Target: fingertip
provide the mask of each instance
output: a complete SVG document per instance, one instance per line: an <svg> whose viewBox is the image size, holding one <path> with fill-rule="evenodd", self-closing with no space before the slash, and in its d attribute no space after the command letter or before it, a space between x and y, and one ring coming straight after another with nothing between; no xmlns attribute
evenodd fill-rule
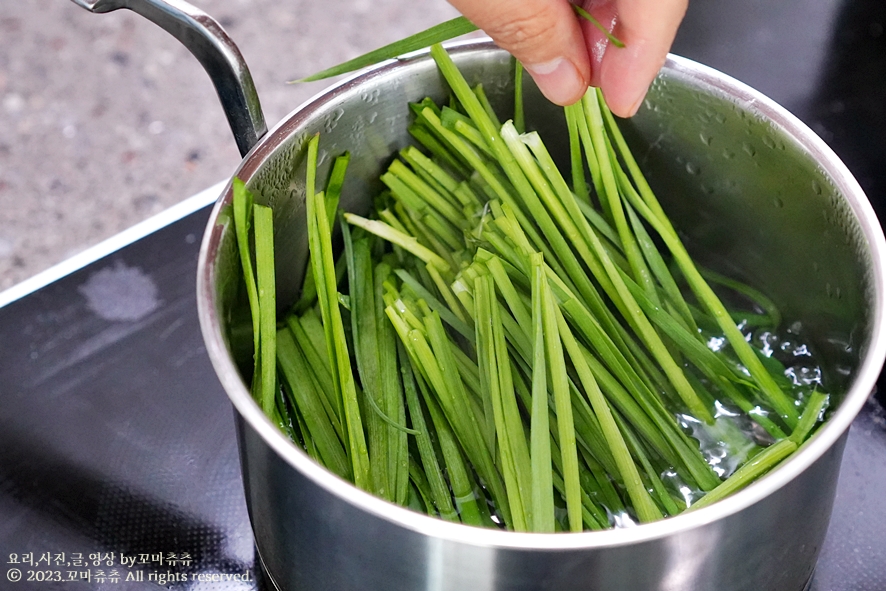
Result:
<svg viewBox="0 0 886 591"><path fill-rule="evenodd" d="M664 62L666 51L661 57L651 52L645 43L636 41L624 48L610 47L600 67L600 87L611 111L621 117L630 117L636 114L641 106L651 84Z"/></svg>
<svg viewBox="0 0 886 591"><path fill-rule="evenodd" d="M628 118L636 115L644 101L645 97L648 92L648 85L636 98L634 102L628 107L624 114L619 116Z"/></svg>
<svg viewBox="0 0 886 591"><path fill-rule="evenodd" d="M607 105L611 112L617 116L623 118L630 118L637 114L645 99L648 89L648 85L640 88L630 89L626 91L622 89L615 91L604 85L601 89Z"/></svg>
<svg viewBox="0 0 886 591"><path fill-rule="evenodd" d="M581 99L588 87L588 80L580 74L579 70L570 60L561 57L549 61L537 64L524 64L525 69L530 73L542 93L547 99L556 104L563 106L571 105Z"/></svg>

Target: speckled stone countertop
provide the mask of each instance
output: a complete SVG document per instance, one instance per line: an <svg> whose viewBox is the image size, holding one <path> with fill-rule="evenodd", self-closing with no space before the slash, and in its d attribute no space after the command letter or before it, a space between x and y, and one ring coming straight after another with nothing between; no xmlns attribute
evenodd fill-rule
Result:
<svg viewBox="0 0 886 591"><path fill-rule="evenodd" d="M0 290L7 288L64 259L230 176L241 159L209 79L186 49L157 26L126 10L96 16L65 0L12 0L0 2ZM269 127L329 83L290 85L286 83L457 15L445 0L425 0L420 3L403 0L192 0L194 4L218 19L240 48L252 72Z"/></svg>

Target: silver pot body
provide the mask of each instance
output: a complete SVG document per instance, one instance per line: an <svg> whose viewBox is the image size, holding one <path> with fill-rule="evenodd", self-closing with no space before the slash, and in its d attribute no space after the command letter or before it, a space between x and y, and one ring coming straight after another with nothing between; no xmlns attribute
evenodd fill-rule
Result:
<svg viewBox="0 0 886 591"><path fill-rule="evenodd" d="M227 327L242 299L228 188L215 207L204 238L198 269L198 309L209 355L235 408L246 497L258 550L269 577L282 590L388 591L635 590L801 591L810 579L827 530L847 430L872 389L883 362L884 242L880 225L859 186L836 156L803 124L763 96L714 70L671 56L637 116L623 123L624 131L659 197L690 249L702 263L745 280L771 296L788 319L799 319L829 371L840 406L828 423L785 465L741 492L710 507L636 528L576 534L520 534L451 524L398 507L360 491L315 464L268 421L247 391ZM430 96L441 102L449 95L431 59L425 53L382 65L335 86L297 110L257 143L236 173L263 203L274 207L279 301L283 309L294 300L307 262L303 177L306 139L320 132L321 176L334 156L348 149L353 154L341 205L347 210L366 213L379 187L378 177L396 151L408 143L409 103ZM482 82L493 103L507 116L513 94L512 58L486 41L451 46L452 56L470 83ZM565 155L565 125L561 111L546 102L527 79L527 127L539 129L554 154Z"/></svg>

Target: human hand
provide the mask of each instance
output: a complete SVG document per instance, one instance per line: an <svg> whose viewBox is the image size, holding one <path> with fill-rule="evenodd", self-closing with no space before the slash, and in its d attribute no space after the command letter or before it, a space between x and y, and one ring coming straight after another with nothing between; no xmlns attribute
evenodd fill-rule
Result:
<svg viewBox="0 0 886 591"><path fill-rule="evenodd" d="M498 45L512 53L532 76L544 95L554 103L565 105L578 101L590 85L600 87L612 112L624 118L636 113L652 81L662 66L687 8L687 0L580 0L576 2L626 45L622 48L611 44L605 35L591 23L577 16L568 0L448 0L462 14L486 32Z"/></svg>

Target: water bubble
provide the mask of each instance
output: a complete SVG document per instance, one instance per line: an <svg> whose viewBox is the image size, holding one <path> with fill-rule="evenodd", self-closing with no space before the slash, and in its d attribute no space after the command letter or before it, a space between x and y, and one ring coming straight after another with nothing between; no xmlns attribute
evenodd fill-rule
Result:
<svg viewBox="0 0 886 591"><path fill-rule="evenodd" d="M746 430L742 428L742 421L730 416L721 416L715 419L714 424L708 425L688 415L677 415L678 420L684 428L689 430L692 437L698 441L700 450L713 471L722 477L731 475L744 460L755 445ZM746 437L735 436L738 431L742 431Z"/></svg>
<svg viewBox="0 0 886 591"><path fill-rule="evenodd" d="M688 507L698 499L704 495L704 491L690 488L674 470L670 469L663 471L660 475L662 481L668 484L671 489L678 491L683 500L683 504Z"/></svg>
<svg viewBox="0 0 886 591"><path fill-rule="evenodd" d="M710 337L706 343L708 348L715 352L719 351L723 348L726 343L725 337Z"/></svg>
<svg viewBox="0 0 886 591"><path fill-rule="evenodd" d="M771 357L773 353L778 347L779 341L780 339L778 335L770 331L765 330L753 335L752 336L752 343L758 346L763 354L767 357Z"/></svg>
<svg viewBox="0 0 886 591"><path fill-rule="evenodd" d="M821 383L821 369L815 365L810 365L803 363L799 363L796 365L786 369L785 374L796 386L813 386Z"/></svg>
<svg viewBox="0 0 886 591"><path fill-rule="evenodd" d="M784 340L779 347L781 352L792 357L800 357L811 356L808 346L804 343L793 340Z"/></svg>

